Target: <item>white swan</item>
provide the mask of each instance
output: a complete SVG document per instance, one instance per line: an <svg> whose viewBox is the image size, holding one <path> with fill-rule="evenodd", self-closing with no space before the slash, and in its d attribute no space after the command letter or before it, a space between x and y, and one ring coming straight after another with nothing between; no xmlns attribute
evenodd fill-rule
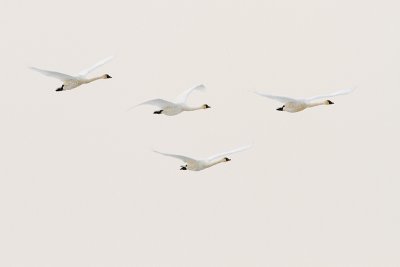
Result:
<svg viewBox="0 0 400 267"><path fill-rule="evenodd" d="M271 95L262 93L256 92L255 93L261 96L270 98L279 101L285 104L281 107L276 109L279 111L285 111L293 113L301 111L307 108L313 107L321 105L328 105L335 104L330 100L325 100L314 102L313 101L320 99L324 99L340 95L348 94L354 90L354 88L351 89L343 90L335 92L330 94L301 99L296 99L287 97Z"/></svg>
<svg viewBox="0 0 400 267"><path fill-rule="evenodd" d="M206 104L196 107L191 107L186 104L188 96L195 90L204 90L205 86L201 84L188 89L181 94L177 98L174 102L167 101L163 99L153 99L139 104L131 108L131 109L141 105L151 105L156 106L160 108L160 110L154 112L154 114L163 114L169 116L173 116L178 114L184 111L191 111L210 108L210 106Z"/></svg>
<svg viewBox="0 0 400 267"><path fill-rule="evenodd" d="M58 79L64 82L63 83L62 86L55 91L71 90L83 84L89 83L99 79L107 79L112 78L110 75L106 74L97 77L91 78L86 78L86 75L111 60L113 58L112 56L107 58L100 61L91 67L81 71L78 75L73 76L57 72L45 70L33 67L30 68L44 75Z"/></svg>
<svg viewBox="0 0 400 267"><path fill-rule="evenodd" d="M220 163L225 162L231 161L231 159L227 158L228 155L245 150L251 147L251 145L247 145L247 146L240 147L236 149L222 153L217 154L206 159L198 160L191 158L179 155L169 154L156 151L153 152L155 152L165 156L173 157L181 160L186 164L182 166L181 166L180 170L200 171L213 166Z"/></svg>

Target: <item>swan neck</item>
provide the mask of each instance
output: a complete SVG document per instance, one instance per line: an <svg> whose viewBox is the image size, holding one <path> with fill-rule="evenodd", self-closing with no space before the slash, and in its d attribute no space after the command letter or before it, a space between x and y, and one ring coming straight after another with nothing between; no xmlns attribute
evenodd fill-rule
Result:
<svg viewBox="0 0 400 267"><path fill-rule="evenodd" d="M187 111L193 111L203 109L205 108L203 106L197 107L184 106L184 110Z"/></svg>
<svg viewBox="0 0 400 267"><path fill-rule="evenodd" d="M209 165L209 167L213 166L220 163L225 162L225 159L223 158L221 159L215 160L210 162Z"/></svg>
<svg viewBox="0 0 400 267"><path fill-rule="evenodd" d="M85 79L84 82L84 83L88 83L92 82L96 80L103 79L103 74L102 76L94 77L89 79Z"/></svg>
<svg viewBox="0 0 400 267"><path fill-rule="evenodd" d="M321 105L326 105L326 101L320 101L318 102L310 103L306 106L310 107L313 107Z"/></svg>

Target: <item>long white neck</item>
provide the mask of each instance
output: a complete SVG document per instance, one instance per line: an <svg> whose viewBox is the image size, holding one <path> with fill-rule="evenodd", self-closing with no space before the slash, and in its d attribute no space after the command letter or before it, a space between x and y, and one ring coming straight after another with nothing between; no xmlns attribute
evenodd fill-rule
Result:
<svg viewBox="0 0 400 267"><path fill-rule="evenodd" d="M198 107L191 107L184 105L183 108L184 111L193 111L197 110L204 109L204 106L203 105Z"/></svg>
<svg viewBox="0 0 400 267"><path fill-rule="evenodd" d="M226 162L225 158L223 158L221 159L209 162L207 165L207 167L210 167L223 162Z"/></svg>
<svg viewBox="0 0 400 267"><path fill-rule="evenodd" d="M313 107L321 105L327 105L327 102L325 101L318 101L320 102L309 103L308 102L307 107Z"/></svg>
<svg viewBox="0 0 400 267"><path fill-rule="evenodd" d="M89 83L99 79L104 79L104 75L100 75L102 76L95 77L88 79L86 79L82 82L86 83Z"/></svg>

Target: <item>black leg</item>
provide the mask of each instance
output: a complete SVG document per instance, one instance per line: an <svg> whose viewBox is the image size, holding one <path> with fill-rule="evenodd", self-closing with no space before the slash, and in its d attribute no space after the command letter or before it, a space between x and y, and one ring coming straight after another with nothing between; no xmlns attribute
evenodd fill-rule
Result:
<svg viewBox="0 0 400 267"><path fill-rule="evenodd" d="M60 88L56 89L56 91L63 91L64 89L63 90L64 86L63 84Z"/></svg>
<svg viewBox="0 0 400 267"><path fill-rule="evenodd" d="M163 110L159 110L161 111L154 111L153 115L154 114L162 114Z"/></svg>

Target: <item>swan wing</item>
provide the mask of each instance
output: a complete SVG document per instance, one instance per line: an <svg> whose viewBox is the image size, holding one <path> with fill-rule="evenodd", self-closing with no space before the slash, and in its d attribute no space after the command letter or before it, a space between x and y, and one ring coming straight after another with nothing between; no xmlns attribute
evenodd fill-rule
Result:
<svg viewBox="0 0 400 267"><path fill-rule="evenodd" d="M153 150L153 152L166 156L176 158L181 160L186 163L196 163L197 161L197 160L184 156L172 154L163 153L158 151Z"/></svg>
<svg viewBox="0 0 400 267"><path fill-rule="evenodd" d="M254 93L259 95L265 97L276 100L283 103L294 102L298 101L297 99L281 96L271 95L263 93L258 92L254 92Z"/></svg>
<svg viewBox="0 0 400 267"><path fill-rule="evenodd" d="M328 94L326 95L322 95L316 96L309 98L306 99L307 102L314 101L314 100L326 98L333 97L335 96L348 94L355 90L355 88L349 88L351 89L346 89L334 92L335 93Z"/></svg>
<svg viewBox="0 0 400 267"><path fill-rule="evenodd" d="M37 68L33 67L31 67L29 68L40 73L46 76L52 77L62 81L66 81L68 80L75 79L75 77L65 74L53 71L50 71Z"/></svg>
<svg viewBox="0 0 400 267"><path fill-rule="evenodd" d="M202 84L200 84L186 90L177 97L176 100L177 103L186 103L187 99L191 93L195 90L204 90L207 88Z"/></svg>
<svg viewBox="0 0 400 267"><path fill-rule="evenodd" d="M111 57L108 57L98 62L89 68L85 69L80 72L79 71L79 76L85 76L96 69L108 62L112 59L113 59L113 56L109 56Z"/></svg>
<svg viewBox="0 0 400 267"><path fill-rule="evenodd" d="M142 105L149 105L156 106L160 108L165 108L167 107L176 105L177 104L161 99L152 99L136 105L130 108L129 110L130 110Z"/></svg>
<svg viewBox="0 0 400 267"><path fill-rule="evenodd" d="M207 160L211 161L220 158L230 155L234 153L240 152L250 148L251 146L252 145L248 145L244 146L228 151L214 155L208 158Z"/></svg>

